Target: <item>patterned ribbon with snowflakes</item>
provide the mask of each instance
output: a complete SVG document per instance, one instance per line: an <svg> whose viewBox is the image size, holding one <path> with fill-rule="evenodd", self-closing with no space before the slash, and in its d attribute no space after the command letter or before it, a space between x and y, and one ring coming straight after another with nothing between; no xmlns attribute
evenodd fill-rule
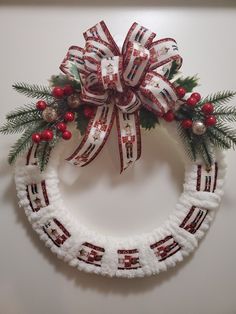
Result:
<svg viewBox="0 0 236 314"><path fill-rule="evenodd" d="M103 20L84 33L86 43L84 48L74 46L70 47L68 52L59 68L71 79L81 81L81 101L96 106L96 113L89 123L84 137L79 145L67 160L75 165L84 166L91 162L99 153L103 147L109 135L115 119L117 127L121 166L121 172L127 168L141 156L141 141L139 117L139 107L143 106L160 117L169 110L173 109L178 98L173 84L166 78L174 61L179 68L182 63L175 40L170 38L153 41L156 34L135 22L128 32L121 51L115 42Z"/></svg>

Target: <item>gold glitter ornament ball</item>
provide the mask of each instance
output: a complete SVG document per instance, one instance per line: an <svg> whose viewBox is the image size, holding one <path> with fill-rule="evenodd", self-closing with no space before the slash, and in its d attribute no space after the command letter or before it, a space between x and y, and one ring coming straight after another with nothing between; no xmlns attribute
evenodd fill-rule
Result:
<svg viewBox="0 0 236 314"><path fill-rule="evenodd" d="M77 94L74 94L70 95L67 99L68 106L73 109L77 108L80 104L80 99L78 95Z"/></svg>
<svg viewBox="0 0 236 314"><path fill-rule="evenodd" d="M52 122L56 120L58 116L56 110L54 108L48 107L42 112L42 116L43 120L45 120L47 122Z"/></svg>

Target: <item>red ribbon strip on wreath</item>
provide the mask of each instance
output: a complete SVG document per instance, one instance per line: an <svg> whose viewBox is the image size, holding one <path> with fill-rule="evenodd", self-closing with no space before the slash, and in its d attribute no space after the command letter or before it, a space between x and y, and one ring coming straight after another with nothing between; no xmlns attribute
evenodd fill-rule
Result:
<svg viewBox="0 0 236 314"><path fill-rule="evenodd" d="M141 141L139 117L139 109L141 105L160 116L174 107L177 100L177 96L174 85L166 78L174 61L180 68L182 61L175 40L170 38L153 41L155 34L146 28L136 23L132 25L125 39L121 52L103 21L84 32L85 48L74 46L70 47L68 53L59 68L71 79L80 81L82 88L80 97L82 102L96 106L95 116L90 121L83 140L67 160L75 165L84 166L92 161L102 149L109 135L115 118L117 126L121 166L121 172L139 158L141 154Z"/></svg>

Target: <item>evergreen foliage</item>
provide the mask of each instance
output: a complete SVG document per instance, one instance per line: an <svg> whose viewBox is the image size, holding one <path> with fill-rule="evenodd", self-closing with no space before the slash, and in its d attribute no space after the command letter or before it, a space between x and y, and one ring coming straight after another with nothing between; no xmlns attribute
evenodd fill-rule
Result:
<svg viewBox="0 0 236 314"><path fill-rule="evenodd" d="M179 78L174 82L177 86L181 86L185 88L186 92L192 92L197 85L198 87L198 82L199 80L197 76L189 76L185 78L182 78L184 77Z"/></svg>
<svg viewBox="0 0 236 314"><path fill-rule="evenodd" d="M187 106L181 106L176 113L176 118L180 121L186 119L188 119L204 121L205 116L201 111L201 107L204 103L209 102L213 103L215 105L213 115L216 117L217 121L216 125L207 128L206 133L200 136L194 134L191 130L182 128L181 123L178 124L179 134L184 144L187 155L193 160L196 160L197 156L201 156L207 166L211 166L213 159L212 148L215 147L222 149L236 148L236 131L233 127L226 124L226 122L236 122L236 108L231 106L226 106L225 104L232 99L235 93L230 91L223 91L206 97L194 108L190 108Z"/></svg>
<svg viewBox="0 0 236 314"><path fill-rule="evenodd" d="M143 107L140 110L140 121L141 127L147 130L149 130L156 127L156 123L157 124L159 123L157 115L156 115L152 112Z"/></svg>
<svg viewBox="0 0 236 314"><path fill-rule="evenodd" d="M79 131L80 131L81 135L84 135L86 131L89 121L89 119L84 116L83 111L83 107L81 107L83 106L79 107L76 113L76 126Z"/></svg>
<svg viewBox="0 0 236 314"><path fill-rule="evenodd" d="M236 92L226 90L226 91L214 93L215 94L211 94L204 98L198 103L198 107L205 103L210 102L210 103L214 103L214 105L223 105L227 103L228 102L233 99L233 98L236 94ZM225 110L225 107L224 108Z"/></svg>
<svg viewBox="0 0 236 314"><path fill-rule="evenodd" d="M10 164L14 163L21 153L22 153L28 149L32 144L32 142L31 137L33 133L41 132L44 128L45 130L46 123L43 121L39 121L34 124L35 125L28 126L30 127L26 130L25 130L23 134L16 142L12 147L10 151L8 156L8 160L9 164Z"/></svg>
<svg viewBox="0 0 236 314"><path fill-rule="evenodd" d="M27 83L17 83L13 85L13 89L14 89L18 92L28 97L39 99L48 99L53 98L52 94L51 93L51 89L47 87L35 84L32 85Z"/></svg>

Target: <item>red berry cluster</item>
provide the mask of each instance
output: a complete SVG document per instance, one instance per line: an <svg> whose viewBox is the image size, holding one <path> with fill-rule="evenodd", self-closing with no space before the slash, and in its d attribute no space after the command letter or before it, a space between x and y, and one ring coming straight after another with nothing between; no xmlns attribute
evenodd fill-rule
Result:
<svg viewBox="0 0 236 314"><path fill-rule="evenodd" d="M213 114L214 110L214 106L212 103L208 102L209 103L204 103L201 108L201 112L203 113L205 117L204 119L204 123L206 127L214 126L215 125L217 121L215 116ZM194 108L201 99L201 95L199 93L195 92L191 94L191 95L186 101L186 105L189 107ZM184 119L182 122L182 127L186 129L187 129L191 128L193 123L192 119Z"/></svg>
<svg viewBox="0 0 236 314"><path fill-rule="evenodd" d="M64 122L58 122L56 125L56 129L62 134L62 138L65 140L69 140L72 136L72 133L68 130L67 129L67 125L66 123L74 121L75 117L75 113L69 111L65 113L63 117ZM33 133L32 136L32 141L36 143L38 143L42 141L51 141L54 137L54 133L52 129L46 129L39 133ZM45 110L45 109L48 105L45 101L41 100L39 100L36 104L36 108L41 111Z"/></svg>
<svg viewBox="0 0 236 314"><path fill-rule="evenodd" d="M212 115L214 111L214 105L211 103L210 102L203 104L203 106L201 107L201 111L204 113L205 117L205 125L209 127L215 125L217 121L215 116L213 115Z"/></svg>
<svg viewBox="0 0 236 314"><path fill-rule="evenodd" d="M60 99L64 97L72 95L74 91L73 87L70 85L68 84L63 87L57 86L53 88L52 93L52 94L55 98Z"/></svg>
<svg viewBox="0 0 236 314"><path fill-rule="evenodd" d="M46 129L44 130L40 133L36 133L32 134L32 141L36 143L38 143L42 141L49 141L53 140L54 136L56 131L61 133L61 137L65 140L67 140L71 139L72 135L72 133L68 130L67 129L67 123L70 122L74 121L75 117L75 116L74 112L70 111L69 111L64 114L64 116L59 118L63 118L63 121L58 122L55 126L54 129ZM71 95L74 93L74 88L70 85L68 84L63 87L59 86L55 86L52 90L52 96L58 100ZM90 106L85 106L83 110L84 116L89 119L91 119L94 115L94 107ZM48 104L43 100L39 100L36 104L36 108L41 111L44 111L48 106Z"/></svg>
<svg viewBox="0 0 236 314"><path fill-rule="evenodd" d="M195 92L193 93L192 93L190 97L186 100L186 102L189 106L194 107L201 99L201 95L199 93ZM180 99L181 99L185 96L187 92L185 88L181 86L177 86L179 87L176 87L176 91L177 95L179 98Z"/></svg>
<svg viewBox="0 0 236 314"><path fill-rule="evenodd" d="M192 93L190 97L186 100L186 104L191 107L193 107L201 100L201 96L199 93L195 92L193 93ZM175 118L175 115L173 111L172 110L168 110L163 116L164 120L168 122L172 122ZM179 98L180 99L182 99L185 95L186 94L186 90L184 87L180 86L179 85L176 89L176 92ZM190 121L187 121L187 124L190 125ZM190 127L193 125L189 126Z"/></svg>

